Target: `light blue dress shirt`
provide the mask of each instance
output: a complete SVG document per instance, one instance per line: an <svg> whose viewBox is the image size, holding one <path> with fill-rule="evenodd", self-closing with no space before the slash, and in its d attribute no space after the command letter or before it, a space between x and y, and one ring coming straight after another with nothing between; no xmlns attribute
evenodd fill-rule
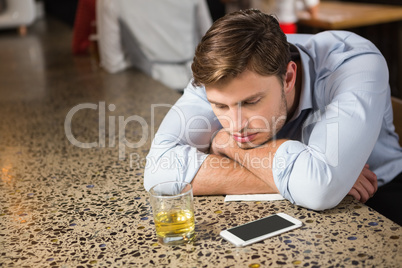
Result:
<svg viewBox="0 0 402 268"><path fill-rule="evenodd" d="M366 163L377 176L379 186L386 184L402 171L402 150L398 143L398 137L394 130L387 64L380 52L371 42L353 33L344 31L328 31L313 35L297 34L288 36L288 42L294 45L299 51L303 68L302 77L302 90L298 109L291 120L278 132L277 137L290 139L279 147L273 159L273 172L275 184L283 196L293 203L312 209L321 210L336 206L347 194L354 184ZM213 134L221 128L206 97L205 87L194 88L190 82L182 96L167 114L154 138L147 160L144 185L147 190L154 185L162 181L177 180L191 182L205 159Z"/></svg>

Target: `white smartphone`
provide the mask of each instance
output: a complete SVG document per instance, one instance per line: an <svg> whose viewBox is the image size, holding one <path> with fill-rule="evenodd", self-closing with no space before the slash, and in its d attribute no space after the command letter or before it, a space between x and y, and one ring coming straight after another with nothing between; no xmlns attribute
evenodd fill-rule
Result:
<svg viewBox="0 0 402 268"><path fill-rule="evenodd" d="M248 245L265 239L288 231L302 226L302 222L286 214L283 213L279 213L257 220L235 227L225 230L221 231L220 234L222 237L236 246L239 247Z"/></svg>

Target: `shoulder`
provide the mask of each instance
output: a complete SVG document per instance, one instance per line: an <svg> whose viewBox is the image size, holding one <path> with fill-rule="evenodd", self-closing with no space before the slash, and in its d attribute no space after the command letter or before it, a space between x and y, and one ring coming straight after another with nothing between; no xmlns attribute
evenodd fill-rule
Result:
<svg viewBox="0 0 402 268"><path fill-rule="evenodd" d="M354 33L346 31L325 31L314 35L298 34L292 35L288 35L288 41L296 46L310 57L314 63L314 68L318 76L327 75L352 58L358 58L358 60L362 60L362 58L357 56L378 57L383 58L382 54L372 42Z"/></svg>
<svg viewBox="0 0 402 268"><path fill-rule="evenodd" d="M353 51L357 53L380 53L376 47L371 41L356 34L348 31L325 31L314 35L310 34L291 34L287 35L288 42L293 44L307 51L319 53L320 52L330 53L333 52L348 52Z"/></svg>

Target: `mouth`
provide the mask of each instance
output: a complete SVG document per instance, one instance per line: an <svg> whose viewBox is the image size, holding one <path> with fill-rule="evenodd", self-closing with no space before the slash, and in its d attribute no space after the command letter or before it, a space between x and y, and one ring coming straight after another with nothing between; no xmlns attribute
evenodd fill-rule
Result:
<svg viewBox="0 0 402 268"><path fill-rule="evenodd" d="M235 141L240 143L244 143L252 141L255 137L256 137L257 133L244 134L244 133L242 134L234 134L232 135Z"/></svg>

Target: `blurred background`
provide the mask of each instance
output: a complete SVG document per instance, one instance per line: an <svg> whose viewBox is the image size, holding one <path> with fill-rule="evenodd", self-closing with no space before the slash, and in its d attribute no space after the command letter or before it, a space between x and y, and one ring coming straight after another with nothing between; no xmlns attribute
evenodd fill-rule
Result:
<svg viewBox="0 0 402 268"><path fill-rule="evenodd" d="M46 75L40 68L44 68L43 48L37 40L38 33L35 29L35 24L49 25L55 21L64 25L63 31L71 35L69 51L72 57L89 57L95 66L94 70L114 74L132 68L136 68L171 89L181 92L191 78L191 63L194 49L205 32L213 22L228 13L239 9L256 8L277 16L285 33L315 33L326 30L349 30L369 39L379 48L387 60L390 71L390 83L393 96L401 98L402 52L402 0L350 0L346 1L304 0L190 0L186 1L174 0L165 1L161 0L144 1L112 0L0 0L0 40L6 43L14 51L29 44L30 52L25 51L10 53L7 60L15 63L24 58L24 53L29 53L30 57L35 57L36 67L14 71L37 76Z"/></svg>

